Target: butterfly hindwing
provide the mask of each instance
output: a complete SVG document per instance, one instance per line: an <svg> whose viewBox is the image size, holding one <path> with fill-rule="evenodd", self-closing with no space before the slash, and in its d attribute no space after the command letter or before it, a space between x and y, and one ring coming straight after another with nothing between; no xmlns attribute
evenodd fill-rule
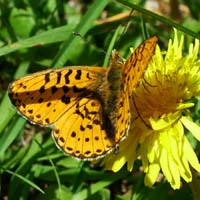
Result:
<svg viewBox="0 0 200 200"><path fill-rule="evenodd" d="M85 159L90 159L98 157L107 153L111 150L115 144L114 140L109 136L109 130L105 129L102 118L102 107L100 103L97 99L86 98L80 99L76 105L71 107L54 125L53 135L59 147L66 153L78 158Z"/></svg>

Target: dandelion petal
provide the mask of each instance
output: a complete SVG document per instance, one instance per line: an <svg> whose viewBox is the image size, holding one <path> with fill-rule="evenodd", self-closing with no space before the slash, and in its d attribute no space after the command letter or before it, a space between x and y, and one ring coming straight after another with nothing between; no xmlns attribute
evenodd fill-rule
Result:
<svg viewBox="0 0 200 200"><path fill-rule="evenodd" d="M189 120L187 117L183 116L181 117L181 121L184 125L192 134L199 142L200 140L200 127L195 123Z"/></svg>

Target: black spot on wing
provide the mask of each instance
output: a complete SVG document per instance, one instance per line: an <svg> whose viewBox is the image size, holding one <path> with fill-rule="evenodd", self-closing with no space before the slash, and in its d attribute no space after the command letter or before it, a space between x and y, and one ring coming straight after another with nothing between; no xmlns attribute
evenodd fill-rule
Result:
<svg viewBox="0 0 200 200"><path fill-rule="evenodd" d="M66 104L69 104L70 102L70 97L64 95L61 97L61 101Z"/></svg>
<svg viewBox="0 0 200 200"><path fill-rule="evenodd" d="M28 113L32 114L33 112L33 110L31 108L29 111L28 109Z"/></svg>
<svg viewBox="0 0 200 200"><path fill-rule="evenodd" d="M41 116L42 115L38 114L37 113L36 118L41 118Z"/></svg>
<svg viewBox="0 0 200 200"><path fill-rule="evenodd" d="M72 70L70 68L67 73L66 73L64 77L65 79L65 83L68 84L70 83L69 77L72 73Z"/></svg>
<svg viewBox="0 0 200 200"><path fill-rule="evenodd" d="M50 122L49 118L47 118L46 117L45 122L49 124Z"/></svg>
<svg viewBox="0 0 200 200"><path fill-rule="evenodd" d="M50 80L50 73L46 73L48 74L45 74L45 84L49 82Z"/></svg>
<svg viewBox="0 0 200 200"><path fill-rule="evenodd" d="M89 151L85 151L84 154L88 155L91 154L91 151L87 150Z"/></svg>
<svg viewBox="0 0 200 200"><path fill-rule="evenodd" d="M53 94L57 92L55 91L59 90L55 87L57 86L52 86L51 89L51 93Z"/></svg>
<svg viewBox="0 0 200 200"><path fill-rule="evenodd" d="M88 79L92 79L90 76L90 74L91 73L87 72L86 76Z"/></svg>
<svg viewBox="0 0 200 200"><path fill-rule="evenodd" d="M82 74L81 70L77 70L77 72L75 76L76 81L77 80L80 80L81 78L81 74Z"/></svg>
<svg viewBox="0 0 200 200"><path fill-rule="evenodd" d="M65 86L62 87L64 93L67 93L69 91L69 87Z"/></svg>
<svg viewBox="0 0 200 200"><path fill-rule="evenodd" d="M78 88L78 87L74 85L72 88L72 89L74 93L78 93L86 91L86 88Z"/></svg>
<svg viewBox="0 0 200 200"><path fill-rule="evenodd" d="M43 98L39 98L38 101L38 103L41 103L45 100Z"/></svg>
<svg viewBox="0 0 200 200"><path fill-rule="evenodd" d="M84 114L82 113L77 109L76 109L75 113L79 115L82 119L84 118Z"/></svg>
<svg viewBox="0 0 200 200"><path fill-rule="evenodd" d="M45 88L44 85L40 87L39 91L40 93L44 93L45 92Z"/></svg>
<svg viewBox="0 0 200 200"><path fill-rule="evenodd" d="M49 102L45 105L48 107L50 107L52 103L50 102Z"/></svg>
<svg viewBox="0 0 200 200"><path fill-rule="evenodd" d="M59 84L61 80L61 72L57 72L57 80L56 84Z"/></svg>
<svg viewBox="0 0 200 200"><path fill-rule="evenodd" d="M76 136L76 132L73 131L71 134L71 137L75 138Z"/></svg>

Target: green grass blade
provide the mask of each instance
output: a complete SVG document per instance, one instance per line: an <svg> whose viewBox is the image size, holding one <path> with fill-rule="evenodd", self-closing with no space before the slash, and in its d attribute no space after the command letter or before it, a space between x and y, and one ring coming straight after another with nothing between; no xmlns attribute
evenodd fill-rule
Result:
<svg viewBox="0 0 200 200"><path fill-rule="evenodd" d="M61 184L60 179L58 173L56 169L56 167L53 161L49 155L47 155L47 157L52 166L54 172L58 185L58 186L61 190ZM39 147L43 150L44 150L43 146L36 140L35 140Z"/></svg>
<svg viewBox="0 0 200 200"><path fill-rule="evenodd" d="M75 26L73 25L65 25L67 26L62 26L58 28L53 29L34 36L20 41L4 47L0 48L0 56L16 51L25 48L29 48L38 46L42 46L48 44L59 42L66 40L72 32Z"/></svg>
<svg viewBox="0 0 200 200"><path fill-rule="evenodd" d="M95 19L97 19L97 18L105 7L109 2L109 0L101 0L103 1L96 0L89 8L85 15L82 18L80 22L75 29L74 32L76 32L82 35L83 36L86 34L89 29L93 27ZM57 67L64 66L64 64L70 57L70 52L73 50L75 50L80 47L79 46L80 38L75 36L72 34L71 34L66 42L65 41L62 47L56 56L52 64L53 67Z"/></svg>
<svg viewBox="0 0 200 200"><path fill-rule="evenodd" d="M4 129L13 117L15 115L16 111L12 105L10 101L7 92L4 96L2 101L0 105L0 113L4 113L4 117L0 120L0 136ZM15 78L20 77L26 74L28 68L30 64L30 61L25 61L20 64L20 65L14 76Z"/></svg>
<svg viewBox="0 0 200 200"><path fill-rule="evenodd" d="M165 24L167 24L172 27L174 27L179 30L196 38L200 38L199 34L197 33L196 33L190 29L187 28L183 26L178 23L174 22L174 21L169 19L169 18L164 17L155 13L145 9L140 6L137 5L129 2L125 0L115 0L118 2L135 10L136 10L141 13L151 17L154 19L155 19Z"/></svg>
<svg viewBox="0 0 200 200"><path fill-rule="evenodd" d="M19 118L16 120L11 124L3 135L1 135L0 140L0 158L2 157L9 146L16 138L23 127L25 123L25 120L23 118Z"/></svg>
<svg viewBox="0 0 200 200"><path fill-rule="evenodd" d="M78 192L73 196L73 200L87 199L89 196L94 194L100 190L116 181L127 176L128 172L127 171L123 171L116 174L111 174L107 176L107 177L100 181L91 185L91 186Z"/></svg>
<svg viewBox="0 0 200 200"><path fill-rule="evenodd" d="M25 177L20 175L20 174L15 173L9 170L5 170L6 172L20 179L28 184L32 187L44 194L44 191L39 187L31 181L28 180L30 179L25 178Z"/></svg>

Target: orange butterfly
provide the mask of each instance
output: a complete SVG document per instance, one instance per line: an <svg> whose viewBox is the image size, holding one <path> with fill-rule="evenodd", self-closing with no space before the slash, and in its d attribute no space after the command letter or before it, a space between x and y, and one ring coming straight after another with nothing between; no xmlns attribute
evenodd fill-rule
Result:
<svg viewBox="0 0 200 200"><path fill-rule="evenodd" d="M50 126L53 130L53 136L58 147L68 154L79 159L91 160L104 156L117 147L120 141L125 138L129 130L131 116L130 111L129 99L140 82L153 54L158 38L155 36L143 42L128 59L124 64L117 51L113 50L109 67L107 69L95 66L79 66L48 70L28 75L17 80L9 85L9 96L12 102L23 116L31 122L44 126Z"/></svg>

